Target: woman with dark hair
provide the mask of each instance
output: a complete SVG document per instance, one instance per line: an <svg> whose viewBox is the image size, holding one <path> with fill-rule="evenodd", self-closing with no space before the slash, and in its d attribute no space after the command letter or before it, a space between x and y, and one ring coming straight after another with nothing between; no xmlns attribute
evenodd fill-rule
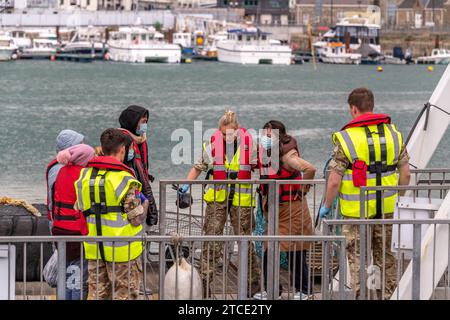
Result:
<svg viewBox="0 0 450 320"><path fill-rule="evenodd" d="M136 177L142 185L142 193L149 200L149 205L146 222L148 226L156 225L158 221L158 213L156 204L150 183L153 179L148 170L149 165L148 160L148 152L147 135L149 116L149 111L143 107L135 105L131 105L121 112L119 119L120 130L131 139L130 146L126 147L128 151L125 158L125 164L130 167L135 171Z"/></svg>
<svg viewBox="0 0 450 320"><path fill-rule="evenodd" d="M281 121L271 120L263 126L264 134L261 140L258 157L261 179L286 180L314 179L316 168L301 157L296 139L287 134L285 125ZM278 235L310 235L314 234L311 218L305 196L309 190L310 185L290 184L282 184L277 191L279 195L279 226ZM306 252L312 243L306 242L286 242L280 242L280 250L287 253L287 258L289 263L290 277L289 283L293 286L295 290L293 295L294 299L305 299L310 292L310 285L306 256ZM263 199L263 211L267 222L268 208L268 190L267 185L261 185L261 191ZM264 277L265 287L267 284L267 249L265 245L264 260ZM264 291L255 295L255 299L267 299L267 293Z"/></svg>

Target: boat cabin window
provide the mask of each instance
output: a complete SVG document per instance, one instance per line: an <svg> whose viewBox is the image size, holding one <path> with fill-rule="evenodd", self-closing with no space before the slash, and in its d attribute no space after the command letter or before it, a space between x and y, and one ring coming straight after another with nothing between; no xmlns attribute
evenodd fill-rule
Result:
<svg viewBox="0 0 450 320"><path fill-rule="evenodd" d="M136 34L132 34L131 36L131 40L134 41L138 40L138 37L140 37Z"/></svg>
<svg viewBox="0 0 450 320"><path fill-rule="evenodd" d="M248 35L246 37L247 42L250 42L252 39L252 37Z"/></svg>
<svg viewBox="0 0 450 320"><path fill-rule="evenodd" d="M144 41L146 41L147 36L144 34L141 35L141 40Z"/></svg>
<svg viewBox="0 0 450 320"><path fill-rule="evenodd" d="M10 45L10 41L6 40L0 40L0 48L1 46L8 47Z"/></svg>
<svg viewBox="0 0 450 320"><path fill-rule="evenodd" d="M265 41L266 39L267 41L267 36L266 35L262 35L261 38L261 40Z"/></svg>
<svg viewBox="0 0 450 320"><path fill-rule="evenodd" d="M238 41L242 41L242 35L238 35Z"/></svg>

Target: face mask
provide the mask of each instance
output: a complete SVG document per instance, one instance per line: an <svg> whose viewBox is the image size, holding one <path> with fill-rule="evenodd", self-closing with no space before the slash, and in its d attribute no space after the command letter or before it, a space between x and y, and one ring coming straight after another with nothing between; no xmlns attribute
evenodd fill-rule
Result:
<svg viewBox="0 0 450 320"><path fill-rule="evenodd" d="M142 136L143 134L147 132L148 126L147 128L147 123L142 123L144 124L141 124L137 130L137 133Z"/></svg>
<svg viewBox="0 0 450 320"><path fill-rule="evenodd" d="M272 145L272 139L266 135L261 138L261 144L264 148L264 149L268 150L271 149Z"/></svg>
<svg viewBox="0 0 450 320"><path fill-rule="evenodd" d="M128 152L127 159L128 162L132 160L134 157L134 152L133 150L129 150Z"/></svg>

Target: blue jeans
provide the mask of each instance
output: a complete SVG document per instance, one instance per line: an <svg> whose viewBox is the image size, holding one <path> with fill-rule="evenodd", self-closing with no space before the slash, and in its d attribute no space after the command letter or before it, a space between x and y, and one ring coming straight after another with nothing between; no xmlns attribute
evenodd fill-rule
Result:
<svg viewBox="0 0 450 320"><path fill-rule="evenodd" d="M77 259L68 263L66 270L66 300L80 300L81 298L81 291L83 295L82 299L85 300L87 299L87 294L88 288L87 284L88 276L88 261L83 259L83 282L81 285L81 260Z"/></svg>

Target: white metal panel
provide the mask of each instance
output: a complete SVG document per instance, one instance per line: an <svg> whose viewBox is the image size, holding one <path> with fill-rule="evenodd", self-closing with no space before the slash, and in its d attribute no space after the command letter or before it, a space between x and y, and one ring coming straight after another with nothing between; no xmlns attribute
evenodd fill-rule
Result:
<svg viewBox="0 0 450 320"><path fill-rule="evenodd" d="M0 300L15 300L15 269L16 265L15 263L16 257L16 253L15 246L11 245L10 244L8 253L8 245L0 245ZM9 288L7 287L9 283Z"/></svg>

